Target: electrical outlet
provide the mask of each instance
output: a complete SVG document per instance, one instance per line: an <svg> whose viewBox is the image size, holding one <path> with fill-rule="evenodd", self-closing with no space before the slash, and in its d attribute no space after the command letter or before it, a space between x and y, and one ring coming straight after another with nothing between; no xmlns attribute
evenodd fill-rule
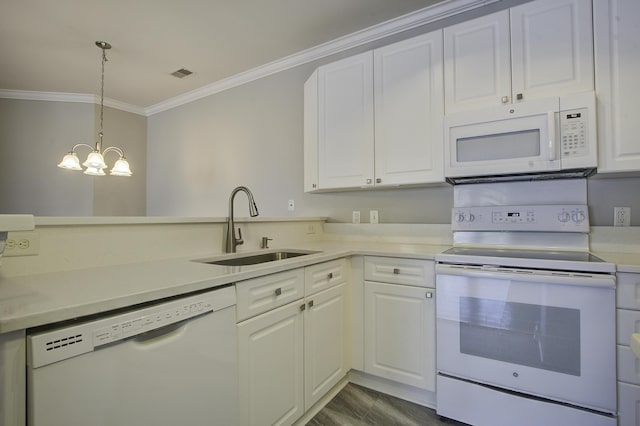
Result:
<svg viewBox="0 0 640 426"><path fill-rule="evenodd" d="M22 256L38 255L40 242L38 233L35 231L27 231L23 232L9 232L4 253L3 254L4 257Z"/></svg>
<svg viewBox="0 0 640 426"><path fill-rule="evenodd" d="M289 199L291 200L288 200L288 211L294 211L295 207L295 204L293 199Z"/></svg>
<svg viewBox="0 0 640 426"><path fill-rule="evenodd" d="M357 224L359 224L361 220L360 217L360 211L353 211L352 214L352 223Z"/></svg>
<svg viewBox="0 0 640 426"><path fill-rule="evenodd" d="M614 207L614 226L630 226L631 214L631 207Z"/></svg>
<svg viewBox="0 0 640 426"><path fill-rule="evenodd" d="M378 224L379 222L378 210L371 210L370 213L370 223L373 224Z"/></svg>

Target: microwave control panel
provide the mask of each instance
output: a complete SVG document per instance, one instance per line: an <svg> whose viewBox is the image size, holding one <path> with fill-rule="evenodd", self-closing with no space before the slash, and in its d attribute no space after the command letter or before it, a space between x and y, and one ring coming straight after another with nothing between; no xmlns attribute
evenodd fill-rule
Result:
<svg viewBox="0 0 640 426"><path fill-rule="evenodd" d="M588 232L589 224L588 209L586 205L534 205L532 206L493 206L457 207L452 209L452 231L526 231L567 232Z"/></svg>
<svg viewBox="0 0 640 426"><path fill-rule="evenodd" d="M564 158L571 157L584 156L588 155L588 146L587 142L588 138L587 129L588 129L587 108L582 109L568 110L560 112L561 145L562 155Z"/></svg>

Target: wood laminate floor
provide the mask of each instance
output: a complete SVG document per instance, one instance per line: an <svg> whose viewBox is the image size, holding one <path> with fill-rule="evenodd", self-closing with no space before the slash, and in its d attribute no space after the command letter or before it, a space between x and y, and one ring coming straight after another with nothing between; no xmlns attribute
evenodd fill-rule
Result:
<svg viewBox="0 0 640 426"><path fill-rule="evenodd" d="M434 410L357 385L350 383L340 391L319 413L308 422L306 426L451 426L462 426L466 424L451 420L442 423Z"/></svg>

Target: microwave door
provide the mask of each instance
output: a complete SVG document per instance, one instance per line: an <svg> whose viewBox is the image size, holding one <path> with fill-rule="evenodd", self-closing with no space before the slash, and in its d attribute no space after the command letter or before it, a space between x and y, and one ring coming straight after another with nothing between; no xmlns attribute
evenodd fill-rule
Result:
<svg viewBox="0 0 640 426"><path fill-rule="evenodd" d="M523 174L535 172L546 172L560 170L561 166L559 147L557 143L559 136L557 129L557 101L545 106L545 109L535 108L535 112L521 105L517 107L501 108L491 111L461 113L447 120L446 133L447 149L446 168L445 173L447 177L480 176L514 174Z"/></svg>

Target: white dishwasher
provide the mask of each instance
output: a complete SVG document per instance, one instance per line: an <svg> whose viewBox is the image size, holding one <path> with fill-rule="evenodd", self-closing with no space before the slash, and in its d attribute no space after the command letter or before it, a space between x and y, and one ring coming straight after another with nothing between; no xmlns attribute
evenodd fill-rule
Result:
<svg viewBox="0 0 640 426"><path fill-rule="evenodd" d="M33 426L90 425L94 426L237 425L237 337L235 321L236 292L233 286L218 289L82 322L76 322L53 329L37 330L28 334L28 425Z"/></svg>

